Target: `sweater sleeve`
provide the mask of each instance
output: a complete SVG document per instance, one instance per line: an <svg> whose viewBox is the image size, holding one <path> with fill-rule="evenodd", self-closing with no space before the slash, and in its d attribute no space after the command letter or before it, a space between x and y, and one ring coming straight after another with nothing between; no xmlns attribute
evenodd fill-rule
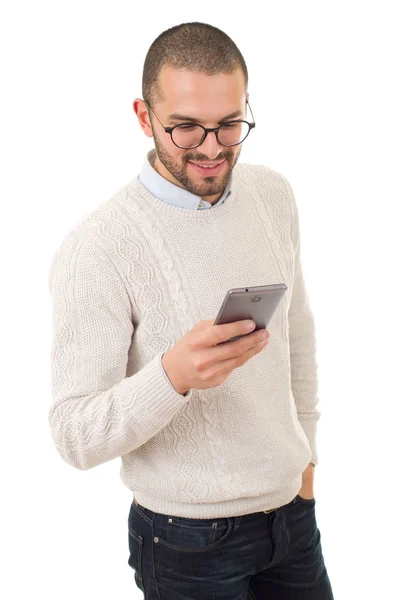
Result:
<svg viewBox="0 0 400 600"><path fill-rule="evenodd" d="M300 250L301 246L298 211L293 191L287 179L282 176L290 197L292 216L292 238L294 250L294 281L292 295L288 313L291 369L291 385L300 423L308 439L312 453L310 461L316 466L318 460L316 438L317 422L322 414L316 407L319 401L318 393L318 382L316 354L315 324L303 275Z"/></svg>
<svg viewBox="0 0 400 600"><path fill-rule="evenodd" d="M58 452L67 463L81 470L86 470L126 454L144 444L170 422L175 413L191 398L191 391L185 396L176 391L167 377L161 363L162 351L153 356L143 368L133 375L126 377L128 354L134 332L132 317L132 306L128 292L116 267L98 243L80 230L73 230L65 238L52 259L48 282L52 305L51 378L53 401L48 413L51 434Z"/></svg>

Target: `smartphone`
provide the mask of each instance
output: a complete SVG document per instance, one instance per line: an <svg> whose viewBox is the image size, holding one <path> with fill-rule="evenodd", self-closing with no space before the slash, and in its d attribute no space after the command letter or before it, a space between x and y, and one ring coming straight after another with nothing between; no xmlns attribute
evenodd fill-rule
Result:
<svg viewBox="0 0 400 600"><path fill-rule="evenodd" d="M233 288L228 291L217 315L214 325L250 319L254 321L257 326L250 332L250 334L259 329L266 329L272 318L280 301L287 290L285 283L267 285L244 288ZM227 343L235 340L241 337L240 335L220 343ZM246 333L242 335L250 335Z"/></svg>

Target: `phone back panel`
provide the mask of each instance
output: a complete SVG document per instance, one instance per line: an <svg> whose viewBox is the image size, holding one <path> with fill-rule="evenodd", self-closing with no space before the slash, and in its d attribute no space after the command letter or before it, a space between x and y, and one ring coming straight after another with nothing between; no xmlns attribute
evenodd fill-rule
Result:
<svg viewBox="0 0 400 600"><path fill-rule="evenodd" d="M228 291L215 321L214 325L238 321L246 319L251 319L256 323L256 327L251 333L259 329L266 329L272 318L280 301L287 290L286 283L244 288L235 288ZM226 343L237 339L242 336L236 336L222 343Z"/></svg>

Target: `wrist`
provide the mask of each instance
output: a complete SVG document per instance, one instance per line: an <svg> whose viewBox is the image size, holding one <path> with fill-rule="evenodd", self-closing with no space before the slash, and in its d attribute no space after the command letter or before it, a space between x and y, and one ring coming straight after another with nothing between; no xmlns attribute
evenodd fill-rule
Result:
<svg viewBox="0 0 400 600"><path fill-rule="evenodd" d="M302 475L302 482L305 483L312 483L314 479L314 469L315 467L310 463L303 472Z"/></svg>

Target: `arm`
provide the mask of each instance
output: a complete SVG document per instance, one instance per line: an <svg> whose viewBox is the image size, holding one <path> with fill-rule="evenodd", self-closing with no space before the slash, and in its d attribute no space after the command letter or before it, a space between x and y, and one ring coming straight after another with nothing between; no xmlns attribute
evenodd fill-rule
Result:
<svg viewBox="0 0 400 600"><path fill-rule="evenodd" d="M307 437L311 448L311 456L310 463L317 464L318 460L316 445L316 436L317 422L321 416L316 407L319 401L317 394L318 386L315 331L314 320L304 280L301 262L300 247L299 217L295 199L292 189L287 179L283 177L291 201L292 213L292 238L294 250L294 285L288 314L289 330L292 391L297 409L298 418Z"/></svg>
<svg viewBox="0 0 400 600"><path fill-rule="evenodd" d="M49 274L49 289L52 301L52 335L51 362L53 403L48 413L48 418L52 436L58 452L65 461L78 469L85 470L126 454L145 443L167 425L179 408L191 398L190 391L187 397L177 393L166 376L161 364L162 351L155 355L140 371L126 378L128 353L134 331L130 298L118 271L101 246L81 228L68 234L53 258Z"/></svg>

